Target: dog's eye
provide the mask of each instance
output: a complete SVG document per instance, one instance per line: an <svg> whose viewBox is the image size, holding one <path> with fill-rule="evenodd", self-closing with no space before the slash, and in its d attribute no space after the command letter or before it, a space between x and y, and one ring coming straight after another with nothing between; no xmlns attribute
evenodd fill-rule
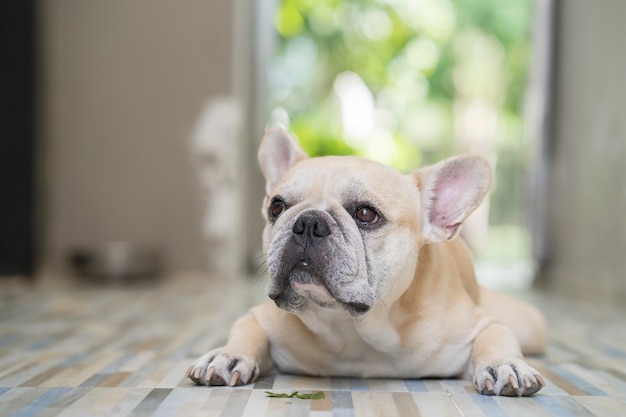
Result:
<svg viewBox="0 0 626 417"><path fill-rule="evenodd" d="M281 199L275 198L270 204L268 212L270 216L271 217L275 219L279 217L285 210L286 206L285 203Z"/></svg>
<svg viewBox="0 0 626 417"><path fill-rule="evenodd" d="M361 206L356 209L355 215L354 215L357 221L363 224L368 225L372 225L377 223L380 219L379 214L372 208L368 206Z"/></svg>

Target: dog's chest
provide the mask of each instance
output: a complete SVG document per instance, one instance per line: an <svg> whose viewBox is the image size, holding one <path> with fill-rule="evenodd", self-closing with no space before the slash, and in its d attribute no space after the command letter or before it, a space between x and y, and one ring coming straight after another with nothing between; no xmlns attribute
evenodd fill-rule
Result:
<svg viewBox="0 0 626 417"><path fill-rule="evenodd" d="M281 371L324 376L391 377L419 378L430 376L451 376L459 374L465 366L470 354L470 348L457 345L447 346L432 338L423 338L402 334L392 326L374 323L365 323L356 326L352 321L333 320L312 325L314 332L313 343L302 343L294 334L283 337L279 337L273 340L271 354L273 361Z"/></svg>

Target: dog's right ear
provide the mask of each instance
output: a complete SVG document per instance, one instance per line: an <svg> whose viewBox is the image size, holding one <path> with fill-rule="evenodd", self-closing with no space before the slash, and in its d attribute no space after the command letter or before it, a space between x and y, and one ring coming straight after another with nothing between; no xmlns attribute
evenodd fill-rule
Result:
<svg viewBox="0 0 626 417"><path fill-rule="evenodd" d="M266 195L270 196L272 191L288 170L300 160L308 157L306 153L302 150L296 141L284 128L276 126L269 129L263 138L258 153L258 159L261 170L266 180Z"/></svg>

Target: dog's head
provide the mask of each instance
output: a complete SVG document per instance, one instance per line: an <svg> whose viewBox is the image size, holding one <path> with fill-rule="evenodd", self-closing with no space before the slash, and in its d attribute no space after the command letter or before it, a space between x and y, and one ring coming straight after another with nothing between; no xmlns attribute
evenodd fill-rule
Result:
<svg viewBox="0 0 626 417"><path fill-rule="evenodd" d="M414 277L419 250L423 244L440 242L452 239L458 234L461 224L480 203L488 190L491 176L490 168L484 158L468 156L452 158L435 165L404 175L390 167L358 157L331 157L309 158L283 128L272 128L265 135L258 154L260 166L266 180L266 197L262 208L266 223L263 239L270 277L269 295L278 306L292 312L302 312L311 304L331 308L343 308L356 318L368 312L378 300L393 301L404 292Z"/></svg>

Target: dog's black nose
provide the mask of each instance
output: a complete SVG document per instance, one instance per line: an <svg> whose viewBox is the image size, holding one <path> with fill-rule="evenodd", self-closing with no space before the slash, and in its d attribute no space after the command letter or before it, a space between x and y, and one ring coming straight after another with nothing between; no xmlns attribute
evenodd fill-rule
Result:
<svg viewBox="0 0 626 417"><path fill-rule="evenodd" d="M295 235L298 242L303 244L310 239L312 243L319 238L325 237L331 234L330 228L326 220L319 215L314 213L304 213L294 223L292 230Z"/></svg>

